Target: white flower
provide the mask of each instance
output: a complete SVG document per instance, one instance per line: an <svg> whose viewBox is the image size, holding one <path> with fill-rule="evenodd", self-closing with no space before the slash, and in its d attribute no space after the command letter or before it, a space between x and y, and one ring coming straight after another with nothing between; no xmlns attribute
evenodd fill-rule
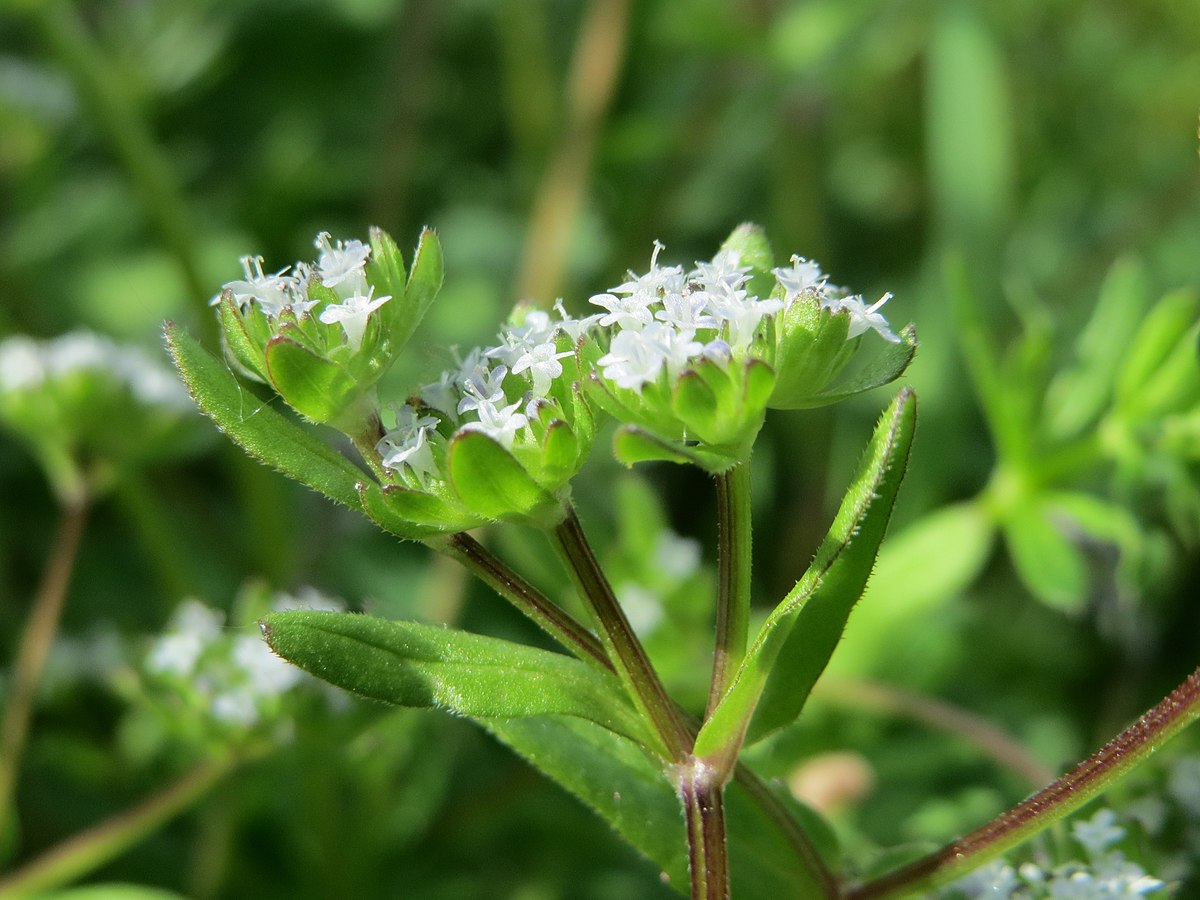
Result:
<svg viewBox="0 0 1200 900"><path fill-rule="evenodd" d="M488 435L507 449L512 449L517 431L527 425L528 420L526 415L517 412L520 402L503 407L498 407L492 401L484 400L477 406L475 411L479 417L479 421L463 424L461 431L477 431Z"/></svg>
<svg viewBox="0 0 1200 900"><path fill-rule="evenodd" d="M224 285L224 289L232 292L234 299L243 311L247 308L251 301L256 301L268 317L275 317L287 306L292 303L297 285L296 279L286 276L287 266L272 275L264 274L262 256L245 256L240 259L246 278L229 282ZM214 306L219 300L219 295L213 301Z"/></svg>
<svg viewBox="0 0 1200 900"><path fill-rule="evenodd" d="M370 314L392 298L389 294L372 299L374 287L371 286L365 295L357 292L339 304L332 304L324 308L318 317L322 323L329 324L340 323L345 333L348 344L355 353L360 349L368 320Z"/></svg>
<svg viewBox="0 0 1200 900"><path fill-rule="evenodd" d="M624 582L617 591L621 606L633 630L640 636L648 636L663 619L664 613L661 597L636 582Z"/></svg>
<svg viewBox="0 0 1200 900"><path fill-rule="evenodd" d="M705 292L719 292L726 291L746 296L742 288L749 279L750 267L739 266L740 256L736 251L721 251L709 262L698 261L691 277Z"/></svg>
<svg viewBox="0 0 1200 900"><path fill-rule="evenodd" d="M821 291L827 282L827 277L816 262L793 254L790 268L776 268L772 270L780 286L784 288L785 293L784 302L789 305L801 294L807 291Z"/></svg>
<svg viewBox="0 0 1200 900"><path fill-rule="evenodd" d="M727 330L728 343L733 351L742 350L749 346L764 316L776 313L783 307L783 302L777 299L760 300L739 295L745 292L729 292L722 295L710 295L709 309L716 313Z"/></svg>
<svg viewBox="0 0 1200 900"><path fill-rule="evenodd" d="M669 378L673 378L688 365L690 359L701 353L703 346L690 332L681 332L663 323L653 322L641 331L627 330L618 332L611 341L610 352L596 361L602 368L603 375L621 387L636 390L656 380L665 365Z"/></svg>
<svg viewBox="0 0 1200 900"><path fill-rule="evenodd" d="M553 380L563 373L563 367L559 360L573 355L573 350L559 352L553 340L530 347L513 365L512 372L517 375L528 370L532 383L532 389L535 395L542 396L546 395Z"/></svg>
<svg viewBox="0 0 1200 900"><path fill-rule="evenodd" d="M365 265L370 253L370 247L358 240L338 241L336 246L331 245L329 233L321 232L316 238L314 246L321 251L317 262L322 284L326 287L335 288L339 296L344 299L361 293L366 286Z"/></svg>
<svg viewBox="0 0 1200 900"><path fill-rule="evenodd" d="M651 294L639 293L624 297L618 297L611 293L590 296L589 302L608 310L607 314L602 314L598 321L601 326L615 325L623 329L637 329L653 322L654 315L649 306L659 298Z"/></svg>
<svg viewBox="0 0 1200 900"><path fill-rule="evenodd" d="M293 611L297 610L312 611L345 612L346 604L340 599L327 596L312 586L306 585L297 589L294 594L279 592L275 597L272 604L272 608L277 611Z"/></svg>
<svg viewBox="0 0 1200 900"><path fill-rule="evenodd" d="M209 709L213 718L226 724L247 727L257 723L260 715L255 696L247 688L241 687L222 692L212 697Z"/></svg>
<svg viewBox="0 0 1200 900"><path fill-rule="evenodd" d="M422 386L419 391L419 396L424 404L442 413L452 420L456 420L458 415L457 408L459 387L456 381L456 374L449 371L443 371L440 375L438 381Z"/></svg>
<svg viewBox="0 0 1200 900"><path fill-rule="evenodd" d="M303 671L275 655L261 637L246 634L235 638L231 655L232 663L246 675L247 686L255 696L276 696L287 691L303 679Z"/></svg>
<svg viewBox="0 0 1200 900"><path fill-rule="evenodd" d="M709 298L707 294L701 291L688 291L680 294L668 294L662 301L662 308L653 315L656 319L682 331L695 331L703 329L714 329L720 326L716 316L708 314Z"/></svg>
<svg viewBox="0 0 1200 900"><path fill-rule="evenodd" d="M220 637L224 616L220 611L210 608L198 600L190 599L181 603L173 614L165 632L154 641L146 660L146 668L153 672L169 673L185 676L192 673L205 649Z"/></svg>
<svg viewBox="0 0 1200 900"><path fill-rule="evenodd" d="M700 568L702 557L701 547L698 541L677 534L671 531L662 531L654 555L656 569L673 580L681 582L695 574Z"/></svg>
<svg viewBox="0 0 1200 900"><path fill-rule="evenodd" d="M399 473L406 465L422 484L431 475L437 476L437 469L428 440L429 434L438 424L437 418L429 415L421 416L407 403L396 408L396 427L385 434L376 445L375 450L380 454L383 466Z"/></svg>
<svg viewBox="0 0 1200 900"><path fill-rule="evenodd" d="M1117 816L1112 809L1101 809L1088 821L1076 821L1072 827L1072 836L1087 852L1090 857L1095 858L1104 854L1108 847L1125 837L1125 829L1116 824Z"/></svg>
<svg viewBox="0 0 1200 900"><path fill-rule="evenodd" d="M45 368L37 341L22 335L16 335L0 341L0 391L15 391L38 385L45 379Z"/></svg>
<svg viewBox="0 0 1200 900"><path fill-rule="evenodd" d="M495 404L504 402L506 398L503 388L503 381L508 373L508 366L500 365L490 370L481 365L459 382L464 396L458 404L457 410L459 414L478 409L483 404L488 403Z"/></svg>
<svg viewBox="0 0 1200 900"><path fill-rule="evenodd" d="M838 299L835 304L829 305L834 312L847 311L850 317L850 324L847 337L851 339L865 332L869 329L873 329L882 337L892 343L900 343L902 339L891 330L886 319L878 310L893 296L887 293L868 308L860 295L854 295Z"/></svg>
<svg viewBox="0 0 1200 900"><path fill-rule="evenodd" d="M603 314L596 314L579 319L570 316L563 305L562 300L558 299L555 303L554 308L561 318L555 323L556 329L565 333L573 343L577 343L582 335L598 322Z"/></svg>

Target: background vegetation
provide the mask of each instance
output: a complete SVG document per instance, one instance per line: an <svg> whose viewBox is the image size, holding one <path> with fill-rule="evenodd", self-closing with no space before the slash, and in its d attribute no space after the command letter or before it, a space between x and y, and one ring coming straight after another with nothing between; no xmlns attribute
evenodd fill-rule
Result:
<svg viewBox="0 0 1200 900"><path fill-rule="evenodd" d="M1065 363L1116 260L1148 298L1197 284L1200 234L1196 117L1200 83L1200 6L1151 0L695 2L523 0L126 3L0 3L0 333L48 337L83 326L158 351L163 320L181 320L215 344L206 304L249 252L276 264L310 256L314 233L360 238L376 223L410 247L421 225L437 228L447 253L447 284L414 347L486 341L517 298L583 311L586 298L646 265L655 237L671 263L707 258L738 221L763 223L781 257L797 251L869 297L891 290L890 320L918 322L922 348L907 378L921 396L922 425L892 532L985 489L997 461L994 423L962 360L962 329L945 273L948 259L966 263L981 333L995 349L1018 348L1009 386L1039 393ZM913 719L912 695L938 699L995 723L1051 771L1088 753L1200 663L1196 511L1179 498L1196 485L1195 463L1116 495L1140 537L1116 544L1076 532L1087 579L1065 602L1000 545L982 542L968 572L889 615L889 593L931 577L929 569L891 574L852 618L841 682L758 758L764 773L786 777L820 753L853 750L849 792L834 812L849 858L867 866L875 847L953 837L1027 794L1032 785L969 743ZM650 897L657 874L586 811L476 729L449 719L359 705L309 726L235 770L190 811L91 877L160 886L198 897ZM92 511L62 630L85 644L110 631L131 642L161 631L185 596L230 609L250 581L288 592L310 583L358 608L538 640L487 592L264 469L215 438L185 461L131 473ZM66 675L43 693L18 794L20 829L3 851L12 866L136 801L219 749L217 737L139 745L111 671ZM883 396L826 411L776 417L756 453L757 595L770 602L804 569ZM0 437L0 666L11 658L59 513L41 470L18 442ZM711 547L712 490L698 473L660 467L643 471L674 529ZM579 502L598 535L645 509L645 490L609 486L623 475L598 452ZM686 694L696 663L679 642L708 628L688 621L656 650L669 678ZM562 578L516 535L496 540L547 586ZM403 361L394 378L403 387L447 362L428 352ZM1167 778L1163 762L1121 790L1138 797ZM636 574L651 564L610 540L609 553ZM1073 489L1108 494L1107 475L1081 472ZM1134 543L1142 560L1129 578L1116 573ZM863 678L906 692L872 699ZM945 563L967 556L948 529ZM1177 757L1200 744L1190 733L1168 752Z"/></svg>

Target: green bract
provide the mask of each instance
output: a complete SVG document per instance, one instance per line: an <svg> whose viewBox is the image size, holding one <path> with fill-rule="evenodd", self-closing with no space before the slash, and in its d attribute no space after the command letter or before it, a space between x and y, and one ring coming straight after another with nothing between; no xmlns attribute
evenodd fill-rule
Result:
<svg viewBox="0 0 1200 900"><path fill-rule="evenodd" d="M299 263L272 275L263 274L260 259L243 258L247 278L227 284L217 301L227 353L245 373L270 384L288 404L308 419L354 433L376 413L374 388L404 348L440 288L443 276L442 250L434 232L425 230L418 244L411 269L406 273L403 258L394 241L381 229L372 229L369 247L358 240L330 245L328 234L317 237L320 258L313 264Z"/></svg>
<svg viewBox="0 0 1200 900"><path fill-rule="evenodd" d="M828 404L896 379L911 360L916 344L912 327L894 335L878 310L890 295L868 307L861 297L831 285L815 263L793 256L791 268L773 268L772 253L760 228L744 224L733 232L713 259L685 272L681 266L659 267L657 244L648 274L629 274L627 281L590 301L605 309L591 338L580 345L580 364L587 373L590 396L623 424L616 435L615 453L625 463L656 459L693 463L719 474L747 459L768 407L791 409ZM884 341L862 336L873 329Z"/></svg>

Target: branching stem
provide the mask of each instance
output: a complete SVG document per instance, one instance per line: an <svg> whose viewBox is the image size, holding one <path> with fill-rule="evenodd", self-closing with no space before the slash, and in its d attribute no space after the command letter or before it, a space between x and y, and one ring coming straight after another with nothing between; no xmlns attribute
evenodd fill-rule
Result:
<svg viewBox="0 0 1200 900"><path fill-rule="evenodd" d="M595 556L574 510L569 508L565 519L547 533L594 620L607 656L635 703L647 718L663 745L658 750L668 759L681 764L687 759L692 739L687 728L633 630Z"/></svg>
<svg viewBox="0 0 1200 900"><path fill-rule="evenodd" d="M749 624L752 549L750 464L748 460L717 476L718 520L718 591L713 670L708 706L710 714L727 689L746 652Z"/></svg>
<svg viewBox="0 0 1200 900"><path fill-rule="evenodd" d="M1139 720L1086 760L1042 790L981 828L910 864L878 879L848 890L842 895L849 900L864 900L906 895L947 883L1023 842L1085 804L1200 716L1200 672L1199 668L1161 702L1143 715Z"/></svg>
<svg viewBox="0 0 1200 900"><path fill-rule="evenodd" d="M16 654L0 734L0 827L14 809L13 801L37 690L49 651L57 632L86 521L88 502L84 499L75 499L64 505L55 539Z"/></svg>

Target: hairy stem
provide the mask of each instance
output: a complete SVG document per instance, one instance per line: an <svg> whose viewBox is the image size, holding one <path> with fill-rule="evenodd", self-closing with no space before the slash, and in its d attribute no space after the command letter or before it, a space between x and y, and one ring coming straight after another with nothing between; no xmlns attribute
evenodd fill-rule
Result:
<svg viewBox="0 0 1200 900"><path fill-rule="evenodd" d="M205 761L175 782L132 807L57 845L0 881L0 896L11 897L32 895L64 885L104 864L136 844L193 803L239 764L245 757L226 755L214 760Z"/></svg>
<svg viewBox="0 0 1200 900"><path fill-rule="evenodd" d="M840 896L838 879L826 864L795 817L784 805L771 789L752 771L742 763L738 763L734 770L733 778L782 831L794 851L818 884L822 898L836 898Z"/></svg>
<svg viewBox="0 0 1200 900"><path fill-rule="evenodd" d="M57 631L84 529L87 512L87 501L80 499L64 506L55 538L13 665L3 722L0 726L0 827L13 812L13 800L37 690L47 657Z"/></svg>
<svg viewBox="0 0 1200 900"><path fill-rule="evenodd" d="M678 788L684 809L689 849L689 866L692 900L729 900L730 887L724 806L723 786L712 777L714 773L703 763L694 760L690 765L681 768Z"/></svg>
<svg viewBox="0 0 1200 900"><path fill-rule="evenodd" d="M602 571L573 509L569 509L566 518L548 534L594 620L607 656L638 707L650 722L662 745L659 749L667 759L683 764L688 755L692 738L674 703L670 698L619 604L607 579Z"/></svg>
<svg viewBox="0 0 1200 900"><path fill-rule="evenodd" d="M848 890L844 895L849 900L863 900L903 895L949 882L1023 842L1085 804L1200 716L1200 669L1196 669L1181 685L1127 729L1094 754L1044 789L976 831L954 841L935 852L876 880Z"/></svg>
<svg viewBox="0 0 1200 900"><path fill-rule="evenodd" d="M612 667L601 644L584 626L530 585L489 550L465 532L448 536L444 541L430 541L433 547L458 561L473 574L507 600L517 609L579 658L611 671Z"/></svg>
<svg viewBox="0 0 1200 900"><path fill-rule="evenodd" d="M746 652L749 627L751 561L752 557L750 464L748 460L717 476L718 520L718 588L715 643L712 678L707 708L710 713L723 696Z"/></svg>

